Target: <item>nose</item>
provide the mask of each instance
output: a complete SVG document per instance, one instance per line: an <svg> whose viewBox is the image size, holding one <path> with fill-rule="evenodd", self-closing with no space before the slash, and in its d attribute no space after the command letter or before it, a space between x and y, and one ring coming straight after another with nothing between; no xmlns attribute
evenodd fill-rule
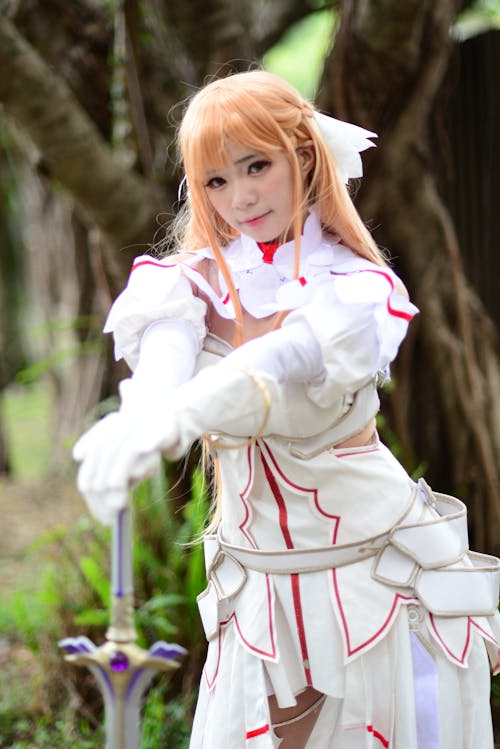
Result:
<svg viewBox="0 0 500 749"><path fill-rule="evenodd" d="M241 180L236 180L233 186L232 199L232 207L236 210L243 211L255 205L257 197L254 187L247 180L243 179Z"/></svg>

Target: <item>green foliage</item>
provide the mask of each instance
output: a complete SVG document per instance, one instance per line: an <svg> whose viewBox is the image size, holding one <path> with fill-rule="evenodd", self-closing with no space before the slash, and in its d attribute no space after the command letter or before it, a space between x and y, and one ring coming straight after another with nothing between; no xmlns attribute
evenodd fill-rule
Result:
<svg viewBox="0 0 500 749"><path fill-rule="evenodd" d="M187 749L189 743L190 727L186 720L186 713L190 706L178 699L172 699L167 702L165 691L161 684L152 687L149 692L143 715L141 749L155 749L162 747L176 749Z"/></svg>
<svg viewBox="0 0 500 749"><path fill-rule="evenodd" d="M6 391L6 396L2 402L9 455L13 476L18 480L23 480L42 477L47 474L47 470L50 460L50 441L49 434L51 427L52 395L51 387L48 379L43 378L28 387L12 386Z"/></svg>
<svg viewBox="0 0 500 749"><path fill-rule="evenodd" d="M208 514L208 502L200 469L194 469L191 478L190 496L179 510L168 498L168 474L173 468L166 465L166 470L137 488L134 494L136 543L134 549L137 607L136 622L140 641L148 642L159 637L179 636L179 641L189 649L189 643L202 638L196 601L196 597L206 584L202 549L200 545L192 545L193 539L200 536Z"/></svg>
<svg viewBox="0 0 500 749"><path fill-rule="evenodd" d="M482 33L495 29L500 29L500 0L475 0L464 9L459 15L453 29L455 37L462 41Z"/></svg>
<svg viewBox="0 0 500 749"><path fill-rule="evenodd" d="M326 56L332 43L333 32L335 17L333 10L328 8L312 13L292 27L285 35L282 40L265 54L263 61L264 67L288 80L307 98L314 99L324 62Z"/></svg>
<svg viewBox="0 0 500 749"><path fill-rule="evenodd" d="M72 746L77 749L99 746L95 726L102 724L102 705L92 677L87 670L64 664L56 642L62 637L84 634L98 644L102 641L109 619L110 584L109 578L110 532L85 516L70 529L58 528L38 540L29 551L38 570L36 583L29 580L4 600L0 613L0 637L31 653L30 664L37 678L31 678L28 693L25 684L16 682L17 668L13 667L13 679L0 685L0 747L36 748ZM188 649L188 655L178 672L170 680L160 675L148 694L144 708L142 749L183 749L187 745L195 694L205 648L195 598L205 585L202 548L190 542L201 534L208 510L208 502L200 468L192 470L185 503L172 499L180 467L165 464L164 471L135 489L134 565L138 643L146 647L161 639L178 642ZM71 707L77 694L81 700L80 706ZM2 744L3 736L9 736L8 743ZM31 701L37 707L27 708ZM68 703L68 694L74 695Z"/></svg>
<svg viewBox="0 0 500 749"><path fill-rule="evenodd" d="M74 749L93 749L104 744L103 730L93 728L84 720L79 721L76 727L72 725L70 721L59 719L54 722L52 718L42 718L34 725L30 716L22 717L12 722L8 719L8 714L4 712L0 705L0 749L66 749L70 746Z"/></svg>

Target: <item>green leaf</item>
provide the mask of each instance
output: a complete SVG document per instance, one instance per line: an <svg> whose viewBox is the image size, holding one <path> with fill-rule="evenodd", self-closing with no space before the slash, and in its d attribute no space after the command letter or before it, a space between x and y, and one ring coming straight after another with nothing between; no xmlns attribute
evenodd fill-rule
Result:
<svg viewBox="0 0 500 749"><path fill-rule="evenodd" d="M87 609L74 616L74 623L79 626L99 627L108 625L109 619L109 613L107 610L97 609Z"/></svg>
<svg viewBox="0 0 500 749"><path fill-rule="evenodd" d="M105 574L95 558L84 556L80 562L80 567L85 578L94 592L96 592L104 606L109 606L110 598L110 589L111 587L109 577Z"/></svg>
<svg viewBox="0 0 500 749"><path fill-rule="evenodd" d="M150 612L161 610L165 611L172 607L176 606L185 602L186 597L180 594L170 593L154 596L141 607L141 611Z"/></svg>

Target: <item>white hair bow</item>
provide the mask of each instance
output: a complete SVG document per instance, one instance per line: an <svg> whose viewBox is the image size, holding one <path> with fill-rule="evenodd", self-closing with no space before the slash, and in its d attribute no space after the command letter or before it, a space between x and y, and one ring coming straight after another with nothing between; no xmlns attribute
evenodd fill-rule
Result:
<svg viewBox="0 0 500 749"><path fill-rule="evenodd" d="M314 118L329 150L332 154L341 176L346 184L350 178L362 177L363 170L360 152L376 145L369 140L369 138L377 138L377 134L350 123L345 122L315 111Z"/></svg>

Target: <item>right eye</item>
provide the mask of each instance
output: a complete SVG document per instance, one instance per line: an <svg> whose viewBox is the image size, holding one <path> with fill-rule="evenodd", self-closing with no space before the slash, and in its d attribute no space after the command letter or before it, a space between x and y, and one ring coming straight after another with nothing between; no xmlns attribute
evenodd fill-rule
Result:
<svg viewBox="0 0 500 749"><path fill-rule="evenodd" d="M225 184L226 181L221 177L213 177L205 183L205 187L212 190L217 189L221 187Z"/></svg>

